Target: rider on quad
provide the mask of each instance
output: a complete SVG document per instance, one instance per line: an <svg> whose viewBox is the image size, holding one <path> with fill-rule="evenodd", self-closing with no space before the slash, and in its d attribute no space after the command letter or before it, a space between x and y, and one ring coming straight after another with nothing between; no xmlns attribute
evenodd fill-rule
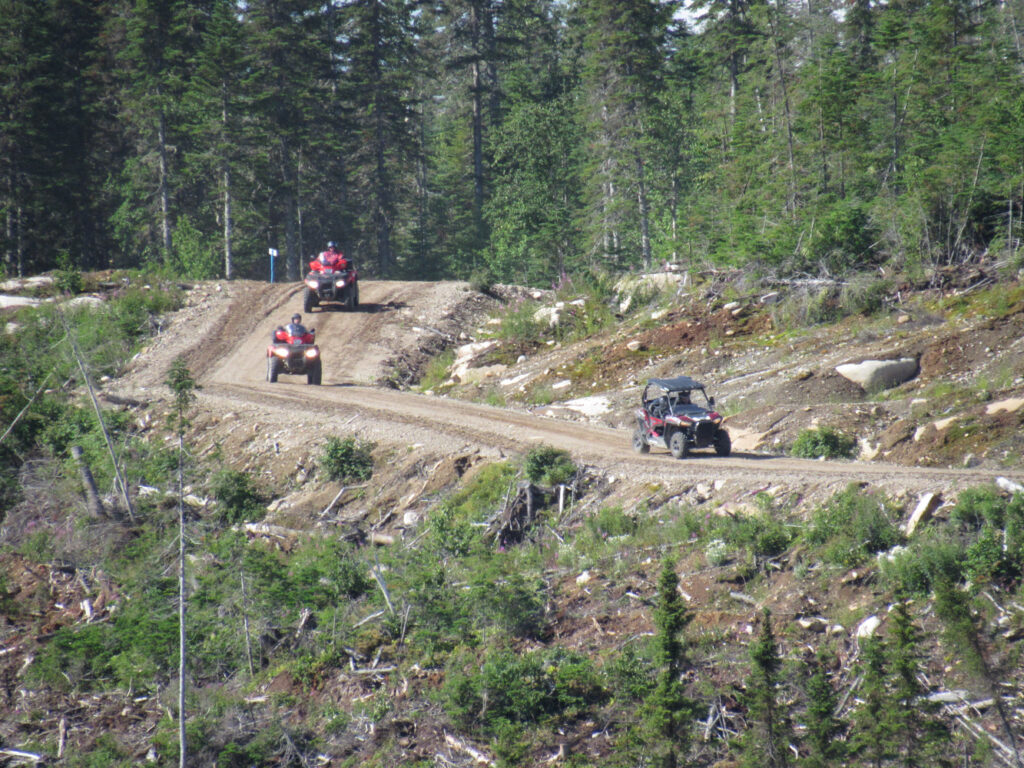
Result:
<svg viewBox="0 0 1024 768"><path fill-rule="evenodd" d="M315 340L314 333L307 329L302 323L302 319L300 314L296 313L291 318L291 322L285 326L278 326L275 330L272 336L272 343L292 343L313 344Z"/></svg>
<svg viewBox="0 0 1024 768"><path fill-rule="evenodd" d="M322 379L322 365L319 348L315 342L315 330L306 328L302 323L301 315L294 313L289 324L277 327L273 333L271 343L267 349L267 381L271 383L276 382L280 373L306 375L308 384L319 385Z"/></svg>
<svg viewBox="0 0 1024 768"><path fill-rule="evenodd" d="M304 280L303 309L307 313L327 302L340 303L345 309L354 310L359 306L358 273L352 261L344 256L335 242L331 240L326 249L309 263L309 271Z"/></svg>
<svg viewBox="0 0 1024 768"><path fill-rule="evenodd" d="M326 250L320 253L316 260L310 263L311 270L316 271L323 271L324 266L336 270L348 269L349 263L334 241L328 242Z"/></svg>

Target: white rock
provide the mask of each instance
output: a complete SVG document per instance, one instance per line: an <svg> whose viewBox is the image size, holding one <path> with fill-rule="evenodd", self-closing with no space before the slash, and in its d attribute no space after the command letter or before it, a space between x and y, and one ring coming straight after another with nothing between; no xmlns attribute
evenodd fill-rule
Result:
<svg viewBox="0 0 1024 768"><path fill-rule="evenodd" d="M560 390L569 388L572 384L572 380L562 380L552 385L552 390Z"/></svg>
<svg viewBox="0 0 1024 768"><path fill-rule="evenodd" d="M590 573L588 570L584 570L576 579L576 583L581 586L589 582L592 578Z"/></svg>
<svg viewBox="0 0 1024 768"><path fill-rule="evenodd" d="M916 358L902 358L895 360L866 360L859 363L850 363L837 366L835 370L842 376L870 391L888 388L898 385L912 378L917 374L918 364Z"/></svg>
<svg viewBox="0 0 1024 768"><path fill-rule="evenodd" d="M881 619L877 616L873 615L865 619L860 623L855 631L856 638L869 638L873 636L875 632L881 624Z"/></svg>

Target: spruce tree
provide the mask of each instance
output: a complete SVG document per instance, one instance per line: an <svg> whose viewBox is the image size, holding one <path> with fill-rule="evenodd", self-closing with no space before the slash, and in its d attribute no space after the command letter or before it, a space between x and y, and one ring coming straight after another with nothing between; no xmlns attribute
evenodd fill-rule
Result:
<svg viewBox="0 0 1024 768"><path fill-rule="evenodd" d="M818 652L812 667L812 674L806 682L805 692L807 703L805 716L807 733L806 742L808 749L808 755L800 764L814 768L826 768L842 760L845 755L845 743L839 739L845 730L845 724L836 716L836 711L838 700L827 670L830 655L823 649Z"/></svg>
<svg viewBox="0 0 1024 768"><path fill-rule="evenodd" d="M747 708L747 728L741 738L741 763L750 768L785 768L790 764L789 749L792 733L789 717L779 698L782 662L778 646L773 633L770 610L766 608L763 614L759 636L750 646L751 670L747 682L744 698Z"/></svg>
<svg viewBox="0 0 1024 768"><path fill-rule="evenodd" d="M678 590L679 580L675 570L675 561L668 557L663 563L658 582L658 601L654 612L655 636L655 664L657 671L657 685L643 707L647 742L654 756L654 764L661 768L676 768L689 746L688 728L693 716L693 704L686 696L681 677L688 665L682 634L692 618L684 604Z"/></svg>

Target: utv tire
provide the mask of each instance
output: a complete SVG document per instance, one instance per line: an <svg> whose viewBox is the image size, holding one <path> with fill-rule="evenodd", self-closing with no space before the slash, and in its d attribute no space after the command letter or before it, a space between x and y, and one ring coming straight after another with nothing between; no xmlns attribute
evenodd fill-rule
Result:
<svg viewBox="0 0 1024 768"><path fill-rule="evenodd" d="M322 365L319 361L309 368L307 372L307 385L320 385L322 378Z"/></svg>
<svg viewBox="0 0 1024 768"><path fill-rule="evenodd" d="M731 440L727 431L720 429L717 433L714 440L714 448L716 453L720 456L729 456L731 452Z"/></svg>
<svg viewBox="0 0 1024 768"><path fill-rule="evenodd" d="M632 446L635 452L642 454L646 454L650 452L650 447L646 440L642 429L638 427L634 432L632 438Z"/></svg>
<svg viewBox="0 0 1024 768"><path fill-rule="evenodd" d="M271 383L276 383L277 381L281 362L279 358L275 356L268 356L267 373L267 381Z"/></svg>
<svg viewBox="0 0 1024 768"><path fill-rule="evenodd" d="M319 302L317 294L313 290L308 287L304 288L303 303L303 309L304 313L311 313L314 306L318 306Z"/></svg>
<svg viewBox="0 0 1024 768"><path fill-rule="evenodd" d="M689 453L689 444L687 441L685 432L680 430L673 433L670 439L669 446L671 452L674 458L679 459L685 458Z"/></svg>

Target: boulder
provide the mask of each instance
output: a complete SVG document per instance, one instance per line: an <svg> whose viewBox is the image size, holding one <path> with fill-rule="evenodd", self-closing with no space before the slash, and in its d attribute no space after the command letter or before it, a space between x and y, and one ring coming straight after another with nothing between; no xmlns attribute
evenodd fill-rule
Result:
<svg viewBox="0 0 1024 768"><path fill-rule="evenodd" d="M932 492L927 492L920 497L918 504L905 525L905 533L907 537L912 536L918 525L927 521L942 502L942 498L940 494Z"/></svg>
<svg viewBox="0 0 1024 768"><path fill-rule="evenodd" d="M892 360L865 360L859 363L848 363L837 366L836 371L842 376L869 391L876 391L896 386L916 376L918 371L918 363L916 358L901 358Z"/></svg>

